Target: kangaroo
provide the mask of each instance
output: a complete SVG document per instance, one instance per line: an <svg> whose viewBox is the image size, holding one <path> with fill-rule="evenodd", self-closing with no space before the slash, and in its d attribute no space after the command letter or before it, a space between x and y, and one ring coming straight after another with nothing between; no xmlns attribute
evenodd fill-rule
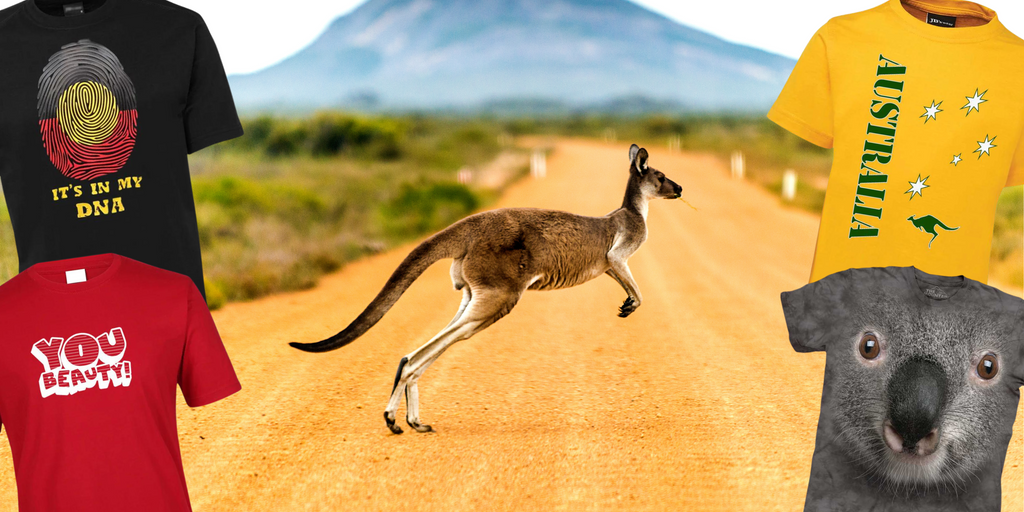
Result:
<svg viewBox="0 0 1024 512"><path fill-rule="evenodd" d="M418 381L428 367L456 342L467 339L487 328L509 313L526 290L553 290L573 287L607 273L625 290L627 297L619 309L619 317L629 317L642 303L641 294L626 261L646 241L648 204L651 199L681 199L682 188L659 171L648 166L648 151L633 144L629 151L630 165L625 197L621 207L602 217L587 217L559 211L527 208L506 208L471 215L430 237L413 250L398 267L376 297L354 321L338 334L317 343L289 343L292 347L309 352L325 352L340 348L356 340L378 322L417 278L436 261L446 258L454 259L450 273L455 289L463 293L461 305L449 325L422 346L401 359L384 416L388 427L396 435L403 431L396 423L396 414L404 392L407 424L418 432L433 432L433 427L420 422Z"/></svg>
<svg viewBox="0 0 1024 512"><path fill-rule="evenodd" d="M928 245L930 249L932 243L939 234L936 229L936 225L947 231L954 231L959 229L959 227L953 228L948 227L935 217L931 215L928 215L920 218L916 218L912 214L907 220L911 221L914 226L923 232L925 232L933 235Z"/></svg>

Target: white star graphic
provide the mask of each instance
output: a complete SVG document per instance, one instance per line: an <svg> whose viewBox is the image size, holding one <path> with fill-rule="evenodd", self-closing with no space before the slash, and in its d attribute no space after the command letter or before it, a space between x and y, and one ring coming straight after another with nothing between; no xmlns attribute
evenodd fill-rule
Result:
<svg viewBox="0 0 1024 512"><path fill-rule="evenodd" d="M957 166L957 165L962 159L961 157L962 153L960 154L954 155L953 159L951 163L955 166Z"/></svg>
<svg viewBox="0 0 1024 512"><path fill-rule="evenodd" d="M995 137L990 139L987 134L985 141L978 141L979 148L974 151L979 153L979 160L983 155L987 155L991 156L990 151L992 148L999 147L993 144Z"/></svg>
<svg viewBox="0 0 1024 512"><path fill-rule="evenodd" d="M982 98L989 91L981 92L980 95L977 88L973 97L965 97L969 102L960 109L967 109L968 111L966 115L970 114L972 110L979 111L980 113L980 104L989 101Z"/></svg>
<svg viewBox="0 0 1024 512"><path fill-rule="evenodd" d="M941 100L937 105L933 99L931 106L924 107L926 111L921 117L925 118L925 124L931 119L937 120L936 114L944 111L939 108L942 104Z"/></svg>
<svg viewBox="0 0 1024 512"><path fill-rule="evenodd" d="M905 192L911 194L911 201L915 195L923 196L923 189L931 187L925 184L929 177L921 178L920 173L916 182L907 182L911 184L911 189Z"/></svg>

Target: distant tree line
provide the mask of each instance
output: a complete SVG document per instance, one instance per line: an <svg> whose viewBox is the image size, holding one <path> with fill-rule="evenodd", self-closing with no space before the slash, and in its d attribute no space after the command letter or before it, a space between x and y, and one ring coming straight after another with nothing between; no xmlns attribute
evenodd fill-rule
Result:
<svg viewBox="0 0 1024 512"><path fill-rule="evenodd" d="M224 147L260 151L272 157L289 157L301 155L310 155L316 157L330 157L344 155L394 160L402 156L402 143L407 128L401 120L386 118L368 118L344 113L327 112L301 119L292 119L265 115L243 120L246 135L229 143Z"/></svg>

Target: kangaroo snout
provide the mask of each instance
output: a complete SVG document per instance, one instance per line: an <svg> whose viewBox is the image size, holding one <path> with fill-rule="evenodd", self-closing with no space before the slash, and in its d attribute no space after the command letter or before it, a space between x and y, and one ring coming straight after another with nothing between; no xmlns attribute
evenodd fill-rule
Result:
<svg viewBox="0 0 1024 512"><path fill-rule="evenodd" d="M947 378L940 365L928 359L916 358L907 361L897 368L887 387L888 401L887 414L888 418L884 425L884 439L889 448L895 452L928 456L938 448L940 419L946 400Z"/></svg>
<svg viewBox="0 0 1024 512"><path fill-rule="evenodd" d="M683 188L672 180L665 178L665 179L658 191L658 195L663 198L672 199L679 199L682 195Z"/></svg>
<svg viewBox="0 0 1024 512"><path fill-rule="evenodd" d="M675 198L680 198L682 195L683 188L679 185L673 182L672 181L673 191L674 189Z"/></svg>

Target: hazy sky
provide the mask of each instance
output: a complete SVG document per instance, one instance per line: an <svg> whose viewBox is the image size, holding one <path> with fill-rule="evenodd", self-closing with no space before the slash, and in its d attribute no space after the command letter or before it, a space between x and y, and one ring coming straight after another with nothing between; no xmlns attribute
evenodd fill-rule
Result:
<svg viewBox="0 0 1024 512"><path fill-rule="evenodd" d="M206 20L218 44L228 73L251 72L277 62L313 41L326 27L331 20L361 4L363 0L252 0L172 0L200 13ZM638 3L687 25L712 33L728 40L750 45L796 58L816 29L833 16L863 10L879 4L884 0L634 0ZM983 4L997 11L1002 22L1018 35L1024 36L1024 0L986 0ZM12 5L19 0L0 0L0 8Z"/></svg>

